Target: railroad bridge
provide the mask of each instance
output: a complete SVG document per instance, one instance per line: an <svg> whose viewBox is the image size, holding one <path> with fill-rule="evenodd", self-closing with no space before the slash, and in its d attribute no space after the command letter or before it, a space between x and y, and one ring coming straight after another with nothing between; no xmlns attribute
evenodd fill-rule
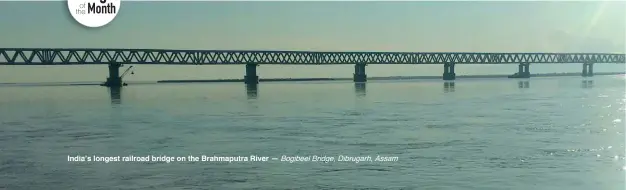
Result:
<svg viewBox="0 0 626 190"><path fill-rule="evenodd" d="M271 64L314 65L351 64L355 65L353 76L355 82L367 82L366 68L367 64L442 64L444 68L442 78L446 80L456 80L455 64L519 64L518 71L509 78L530 78L530 64L582 64L582 76L587 77L593 76L593 64L600 63L609 63L622 64L626 63L625 54L601 53L483 53L461 52L338 52L304 51L259 51L237 50L177 50L155 49L83 49L39 48L0 48L0 65L64 65L87 64L108 64L110 74L103 86L115 87L124 85L118 69L125 64L159 64L182 65L245 65L245 73L244 80L246 84L258 84L259 80L256 69L258 65Z"/></svg>

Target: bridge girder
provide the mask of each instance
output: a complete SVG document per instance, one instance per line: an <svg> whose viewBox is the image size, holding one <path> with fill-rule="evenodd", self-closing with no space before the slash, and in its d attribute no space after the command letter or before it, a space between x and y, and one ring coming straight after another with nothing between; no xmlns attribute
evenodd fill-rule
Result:
<svg viewBox="0 0 626 190"><path fill-rule="evenodd" d="M0 48L0 65L59 65L82 64L105 64L112 63L135 64L172 64L189 65L212 64L308 64L316 65L327 64L443 64L447 63L462 64L490 64L547 63L626 63L625 54L593 53L470 53L458 52L440 53L418 52L321 52L299 51L244 51L222 50L169 50L147 49L77 49L13 48Z"/></svg>

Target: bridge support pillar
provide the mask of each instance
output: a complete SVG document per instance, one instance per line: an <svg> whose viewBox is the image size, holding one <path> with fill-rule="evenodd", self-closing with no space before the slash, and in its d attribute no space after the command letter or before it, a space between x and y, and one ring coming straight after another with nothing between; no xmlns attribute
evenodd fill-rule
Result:
<svg viewBox="0 0 626 190"><path fill-rule="evenodd" d="M524 78L530 78L530 76L529 65L531 64L527 63L525 64L524 65L524 70L523 74Z"/></svg>
<svg viewBox="0 0 626 190"><path fill-rule="evenodd" d="M520 63L518 67L518 72L514 74L509 76L509 78L530 78L529 63Z"/></svg>
<svg viewBox="0 0 626 190"><path fill-rule="evenodd" d="M455 80L456 76L454 66L455 68L455 64L451 63L448 63L444 64L444 67L443 80Z"/></svg>
<svg viewBox="0 0 626 190"><path fill-rule="evenodd" d="M108 64L109 72L109 76L103 86L112 87L119 87L123 86L123 84L121 76L119 74L119 68L121 67L121 63L110 63Z"/></svg>
<svg viewBox="0 0 626 190"><path fill-rule="evenodd" d="M244 83L247 84L254 85L259 83L259 77L257 76L256 69L258 65L259 64L246 64L246 74L244 77Z"/></svg>
<svg viewBox="0 0 626 190"><path fill-rule="evenodd" d="M589 77L593 76L593 63L583 63L583 67L582 76L585 77Z"/></svg>
<svg viewBox="0 0 626 190"><path fill-rule="evenodd" d="M353 81L356 82L365 82L367 81L367 77L365 69L366 65L367 64L355 64L355 71L353 75Z"/></svg>

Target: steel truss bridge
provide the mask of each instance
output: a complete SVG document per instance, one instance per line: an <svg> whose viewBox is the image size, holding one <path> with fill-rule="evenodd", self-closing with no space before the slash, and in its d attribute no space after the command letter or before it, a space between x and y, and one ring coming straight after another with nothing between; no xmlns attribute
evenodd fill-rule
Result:
<svg viewBox="0 0 626 190"><path fill-rule="evenodd" d="M625 54L595 53L466 53L460 52L440 53L414 52L322 52L300 51L249 51L227 50L175 50L153 49L56 49L34 48L0 48L0 65L61 65L84 64L108 64L112 63L135 64L164 64L187 65L236 64L299 64L303 65L310 64L320 65L325 64L483 64L556 63L626 63Z"/></svg>
<svg viewBox="0 0 626 190"><path fill-rule="evenodd" d="M0 65L66 65L89 64L107 64L109 69L109 76L103 86L114 87L124 86L122 79L128 69L120 76L119 68L124 64L161 64L184 65L223 65L244 64L246 69L244 79L245 84L257 85L259 81L256 70L257 66L263 64L327 65L334 64L355 64L354 82L367 82L366 64L444 64L443 80L456 80L454 64L519 64L519 71L508 78L530 78L529 64L570 63L583 63L582 76L587 77L593 76L593 63L626 63L625 54L595 53L468 53L460 52L438 53L403 52L322 52L300 51L249 51L227 50L174 50L152 49L57 49L35 48L0 48Z"/></svg>

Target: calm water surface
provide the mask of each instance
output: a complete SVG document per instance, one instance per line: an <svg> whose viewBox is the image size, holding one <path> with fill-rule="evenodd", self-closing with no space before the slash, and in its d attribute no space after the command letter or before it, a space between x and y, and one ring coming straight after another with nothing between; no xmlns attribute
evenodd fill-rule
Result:
<svg viewBox="0 0 626 190"><path fill-rule="evenodd" d="M244 188L283 189L301 187L306 189L349 188L466 189L582 189L625 189L624 152L625 89L623 76L596 76L589 82L580 77L534 78L524 81L513 80L475 79L458 80L452 85L439 80L425 81L370 81L365 87L348 82L261 83L256 92L240 84L207 84L133 85L116 92L97 86L28 87L0 87L0 189L235 189ZM243 156L255 155L274 157L300 155L397 156L397 162L301 162L291 163L277 161L259 162L151 162L68 162L68 155L135 156L155 155L186 156L192 155Z"/></svg>

